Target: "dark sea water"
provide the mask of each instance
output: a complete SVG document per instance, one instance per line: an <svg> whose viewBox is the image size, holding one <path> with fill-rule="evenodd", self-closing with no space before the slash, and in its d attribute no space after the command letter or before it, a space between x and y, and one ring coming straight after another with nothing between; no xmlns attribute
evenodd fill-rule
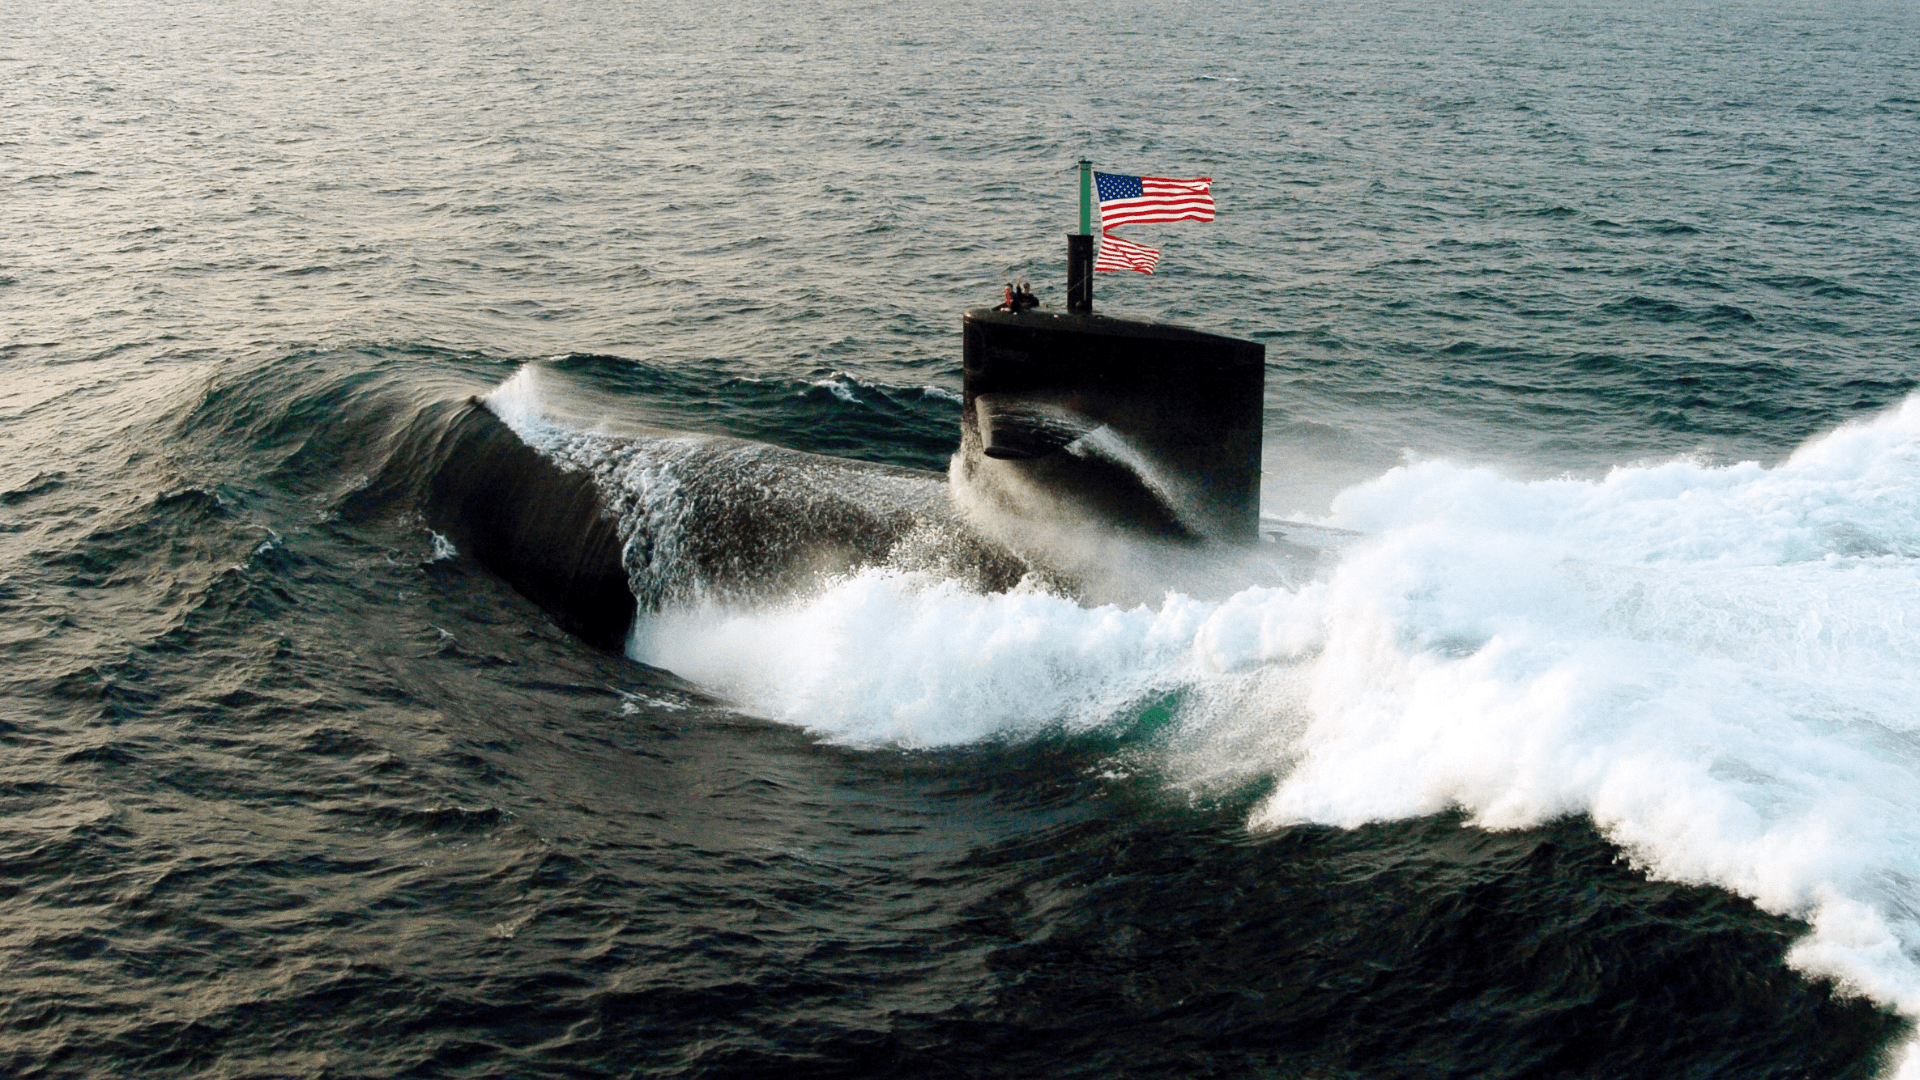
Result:
<svg viewBox="0 0 1920 1080"><path fill-rule="evenodd" d="M1920 1004L1920 381L1920 10L1907 3L701 4L0 1L0 1046L0 1074L25 1077L1868 1077L1902 1070ZM429 529L405 437L476 394L539 447L582 446L592 424L637 423L941 472L958 442L959 315L1023 273L1057 304L1080 155L1111 171L1214 176L1219 220L1133 229L1166 253L1156 276L1103 275L1100 307L1258 339L1267 347L1265 512L1357 532L1306 579L1104 607L1034 589L986 596L932 574L882 566L753 606L673 605L641 616L624 656L594 650Z"/></svg>

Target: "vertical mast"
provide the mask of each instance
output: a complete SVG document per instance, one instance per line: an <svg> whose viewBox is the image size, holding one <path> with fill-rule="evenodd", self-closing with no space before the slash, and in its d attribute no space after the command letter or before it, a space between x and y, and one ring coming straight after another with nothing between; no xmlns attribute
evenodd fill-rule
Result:
<svg viewBox="0 0 1920 1080"><path fill-rule="evenodd" d="M1092 284L1094 257L1094 246L1092 225L1093 203L1093 176L1092 163L1083 157L1078 163L1080 186L1080 228L1078 234L1069 234L1068 259L1068 310L1073 313L1092 314Z"/></svg>
<svg viewBox="0 0 1920 1080"><path fill-rule="evenodd" d="M1092 169L1090 160L1083 158L1078 161L1080 188L1080 235L1092 235Z"/></svg>

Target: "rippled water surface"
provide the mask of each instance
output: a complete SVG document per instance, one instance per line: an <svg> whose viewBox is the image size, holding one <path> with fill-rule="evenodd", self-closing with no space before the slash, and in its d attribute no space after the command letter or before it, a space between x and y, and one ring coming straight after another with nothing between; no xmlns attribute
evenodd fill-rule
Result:
<svg viewBox="0 0 1920 1080"><path fill-rule="evenodd" d="M1081 4L0 3L0 763L0 1072L23 1076L1869 1076L1900 1068L1920 1012L1920 648L1920 305L1920 13L1907 4ZM406 474L409 432L506 385L555 426L613 422L721 435L937 473L958 442L959 314L1024 274L1055 304L1080 155L1111 171L1214 176L1219 219L1133 229L1165 254L1156 276L1103 275L1100 308L1255 338L1268 349L1264 509L1360 533L1308 579L1103 608L1037 590L987 596L933 574L881 566L762 605L643 614L625 656L594 651L431 531Z"/></svg>

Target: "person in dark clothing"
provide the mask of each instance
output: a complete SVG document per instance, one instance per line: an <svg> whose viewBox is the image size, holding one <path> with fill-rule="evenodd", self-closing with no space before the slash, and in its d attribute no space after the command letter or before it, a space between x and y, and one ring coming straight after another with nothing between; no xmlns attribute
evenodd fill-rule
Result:
<svg viewBox="0 0 1920 1080"><path fill-rule="evenodd" d="M1022 280L1012 298L1012 310L1019 311L1029 310L1039 306L1039 301L1026 282Z"/></svg>

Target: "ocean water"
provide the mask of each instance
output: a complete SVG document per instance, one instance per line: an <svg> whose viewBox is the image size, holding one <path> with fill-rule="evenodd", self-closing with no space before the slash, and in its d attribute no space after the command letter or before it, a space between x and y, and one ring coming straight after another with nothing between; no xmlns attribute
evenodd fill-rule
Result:
<svg viewBox="0 0 1920 1080"><path fill-rule="evenodd" d="M0 881L0 1073L25 1077L701 1076L1868 1077L1920 1069L1920 267L1920 11L1899 3L1024 4L28 3L0 1ZM1058 304L1080 155L1111 171L1214 176L1219 219L1132 230L1165 253L1156 276L1103 275L1099 307L1259 339L1268 349L1264 510L1329 538L1320 559L1290 578L1156 589L1152 560L1133 568L1147 600L1092 604L1034 585L994 594L922 565L885 563L752 603L679 595L638 619L621 655L590 648L436 532L408 467L415 436L476 396L543 453L613 463L617 430L724 436L918 471L935 488L958 441L959 315L1020 274ZM595 474L622 505L684 514L670 487L609 466Z"/></svg>

